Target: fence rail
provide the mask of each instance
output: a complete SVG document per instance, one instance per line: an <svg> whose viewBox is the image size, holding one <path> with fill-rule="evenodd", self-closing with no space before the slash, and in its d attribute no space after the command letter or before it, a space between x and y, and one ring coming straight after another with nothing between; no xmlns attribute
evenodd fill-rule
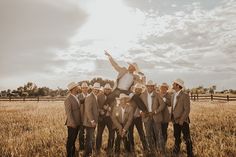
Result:
<svg viewBox="0 0 236 157"><path fill-rule="evenodd" d="M228 101L236 101L236 96L224 95L212 95L214 94L210 95L205 95L191 94L190 98L192 98L190 99L194 101L203 100L209 100L213 101L213 100Z"/></svg>
<svg viewBox="0 0 236 157"><path fill-rule="evenodd" d="M14 97L10 96L8 97L4 97L0 98L0 101L64 101L66 97Z"/></svg>
<svg viewBox="0 0 236 157"><path fill-rule="evenodd" d="M0 101L39 101L37 102L42 101L64 101L66 97L14 97L10 96L8 97L0 97ZM205 95L191 94L190 96L191 100L195 101L202 100L209 100L214 101L212 100L229 101L236 101L236 96L224 95Z"/></svg>

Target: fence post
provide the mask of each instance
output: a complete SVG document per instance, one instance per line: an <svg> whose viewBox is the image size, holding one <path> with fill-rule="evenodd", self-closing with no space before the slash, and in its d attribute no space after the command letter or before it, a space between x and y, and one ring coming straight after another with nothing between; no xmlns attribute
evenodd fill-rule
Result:
<svg viewBox="0 0 236 157"><path fill-rule="evenodd" d="M229 103L229 95L227 95L227 100Z"/></svg>
<svg viewBox="0 0 236 157"><path fill-rule="evenodd" d="M11 94L9 97L9 101L11 101Z"/></svg>
<svg viewBox="0 0 236 157"><path fill-rule="evenodd" d="M39 97L38 95L37 100L39 103Z"/></svg>
<svg viewBox="0 0 236 157"><path fill-rule="evenodd" d="M197 101L199 99L198 92L197 94Z"/></svg>
<svg viewBox="0 0 236 157"><path fill-rule="evenodd" d="M191 92L191 101L193 98L193 94Z"/></svg>
<svg viewBox="0 0 236 157"><path fill-rule="evenodd" d="M213 95L211 93L211 101L213 101Z"/></svg>
<svg viewBox="0 0 236 157"><path fill-rule="evenodd" d="M25 96L23 96L23 101L25 101Z"/></svg>
<svg viewBox="0 0 236 157"><path fill-rule="evenodd" d="M194 95L194 102L196 99L196 95Z"/></svg>

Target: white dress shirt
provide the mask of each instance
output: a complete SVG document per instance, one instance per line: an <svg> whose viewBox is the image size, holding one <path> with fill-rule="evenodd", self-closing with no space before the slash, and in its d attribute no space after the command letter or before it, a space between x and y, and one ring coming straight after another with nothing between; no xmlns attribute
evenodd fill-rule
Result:
<svg viewBox="0 0 236 157"><path fill-rule="evenodd" d="M124 122L124 118L125 108L121 107L122 117L122 124Z"/></svg>
<svg viewBox="0 0 236 157"><path fill-rule="evenodd" d="M152 112L152 99L153 91L152 93L148 93L147 95L148 109L149 112Z"/></svg>
<svg viewBox="0 0 236 157"><path fill-rule="evenodd" d="M97 100L97 94L96 96L93 92L93 95L95 96L96 102Z"/></svg>
<svg viewBox="0 0 236 157"><path fill-rule="evenodd" d="M119 79L118 86L117 87L122 90L129 90L129 89L133 83L133 80L134 78L133 74L129 73L128 71L126 74Z"/></svg>
<svg viewBox="0 0 236 157"><path fill-rule="evenodd" d="M179 94L181 90L177 92L174 94L173 109L174 108L175 108L177 101L177 97Z"/></svg>
<svg viewBox="0 0 236 157"><path fill-rule="evenodd" d="M88 94L82 93L83 97L86 98Z"/></svg>

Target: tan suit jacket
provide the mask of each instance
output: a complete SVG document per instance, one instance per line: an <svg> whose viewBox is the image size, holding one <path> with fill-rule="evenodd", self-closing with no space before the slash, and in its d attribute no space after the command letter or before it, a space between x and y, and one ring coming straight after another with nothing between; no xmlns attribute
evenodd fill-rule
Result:
<svg viewBox="0 0 236 157"><path fill-rule="evenodd" d="M167 123L170 122L171 118L171 115L169 110L168 107L171 107L171 98L172 98L170 93L167 93L162 97L166 98L166 102L164 102L165 106L165 107L162 113L163 115L163 122Z"/></svg>
<svg viewBox="0 0 236 157"><path fill-rule="evenodd" d="M159 123L163 121L163 117L162 112L165 106L165 105L162 99L158 93L154 92L153 91L152 100L152 110L153 114L155 112L157 113L153 115L153 117L154 121ZM148 109L148 94L146 90L145 92L143 92L140 96L140 97ZM143 117L143 122L147 122L150 117L145 117L147 116Z"/></svg>
<svg viewBox="0 0 236 157"><path fill-rule="evenodd" d="M127 72L128 74L128 69L124 67L119 66L112 57L109 57L109 60L114 69L118 72L117 78L113 88L113 90L117 88L118 84L118 83L121 77L122 78ZM131 89L132 85L133 85L139 82L140 83L145 83L144 80L141 79L139 75L135 74L133 74L134 80L133 84L130 86Z"/></svg>
<svg viewBox="0 0 236 157"><path fill-rule="evenodd" d="M99 94L98 97L98 105L99 115L101 115L101 112L105 110L104 109L103 107L105 106L105 102L107 98L108 97L104 94ZM111 107L111 111L107 111L106 114L106 116L111 116L111 112L113 108L113 107L116 102L114 101L115 102L108 107Z"/></svg>
<svg viewBox="0 0 236 157"><path fill-rule="evenodd" d="M85 100L86 96L85 98L84 96L81 92L78 96L79 101L82 101L83 103L82 102L80 106L81 118L81 123L83 124L84 119L85 107ZM87 95L88 97L88 94Z"/></svg>
<svg viewBox="0 0 236 157"><path fill-rule="evenodd" d="M190 100L189 95L185 93L182 91L180 91L179 96L178 94L177 99L175 107L174 106L173 101L174 103L174 93L171 100L171 106L172 108L171 107L172 120L177 123L181 123L185 122L189 123L190 122L189 118L190 110Z"/></svg>
<svg viewBox="0 0 236 157"><path fill-rule="evenodd" d="M69 94L65 100L64 103L66 115L66 120L65 125L70 126L79 126L81 123L80 109L80 105L76 99L70 94Z"/></svg>
<svg viewBox="0 0 236 157"><path fill-rule="evenodd" d="M131 105L127 105L125 109L124 115L124 119L122 123L122 113L121 106L117 105L115 105L113 109L112 114L113 129L115 128L121 130L123 129L127 131L131 124L133 120L133 109Z"/></svg>
<svg viewBox="0 0 236 157"><path fill-rule="evenodd" d="M98 105L95 95L92 93L88 95L85 100L85 111L84 116L83 125L87 127L93 127L91 121L93 121L93 119L95 123L98 123L98 114L99 116L98 109Z"/></svg>

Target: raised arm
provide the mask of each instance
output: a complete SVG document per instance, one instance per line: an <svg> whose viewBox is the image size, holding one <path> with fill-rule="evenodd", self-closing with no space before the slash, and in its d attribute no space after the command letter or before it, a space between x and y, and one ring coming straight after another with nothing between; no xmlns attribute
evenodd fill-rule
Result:
<svg viewBox="0 0 236 157"><path fill-rule="evenodd" d="M122 70L122 67L118 65L118 64L112 57L108 52L109 51L104 50L105 52L105 54L108 58L111 64L116 71L119 72Z"/></svg>

